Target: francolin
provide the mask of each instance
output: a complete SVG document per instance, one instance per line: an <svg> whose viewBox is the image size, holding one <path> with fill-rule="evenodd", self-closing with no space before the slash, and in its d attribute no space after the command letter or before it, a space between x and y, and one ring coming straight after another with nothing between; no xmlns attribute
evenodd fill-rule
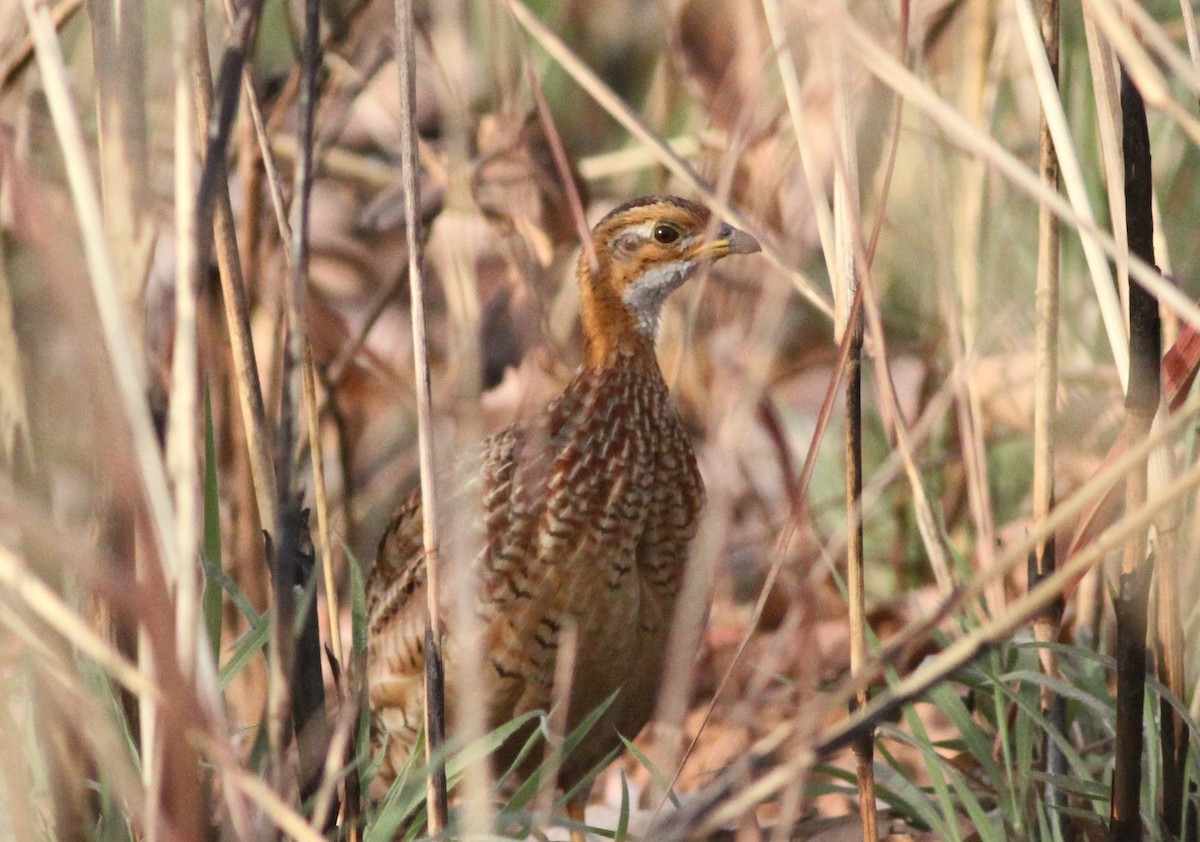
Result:
<svg viewBox="0 0 1200 842"><path fill-rule="evenodd" d="M551 709L557 649L564 627L575 628L576 649L567 705L566 734L616 692L616 698L581 743L563 759L558 782L568 790L620 743L618 734L633 740L652 714L685 563L705 494L691 444L673 406L655 355L656 332L664 299L705 265L724 256L760 250L752 236L712 220L707 209L672 196L651 196L630 201L605 216L592 231L596 268L583 250L577 269L585 343L583 364L563 392L533 419L495 434L483 443L479 479L482 504L482 548L467 577L448 573L441 592L474 587L471 605L478 620L476 643L464 642L448 621L444 648L449 728L455 728L456 681L472 681L492 729L528 711ZM406 762L423 722L425 571L422 548L420 498L417 492L401 506L384 534L367 584L369 697L375 733L384 746L382 778L389 781ZM497 769L508 769L524 740L509 740L495 760ZM460 676L456 668L468 660L463 646L477 646L473 660L482 668ZM587 791L568 810L581 819Z"/></svg>

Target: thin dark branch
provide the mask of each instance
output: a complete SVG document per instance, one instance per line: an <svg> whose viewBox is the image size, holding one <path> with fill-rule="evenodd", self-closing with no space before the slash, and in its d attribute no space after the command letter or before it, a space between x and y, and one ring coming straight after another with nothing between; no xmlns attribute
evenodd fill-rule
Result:
<svg viewBox="0 0 1200 842"><path fill-rule="evenodd" d="M319 635L313 633L316 627L316 600L308 600L299 646L296 635L296 587L307 581L298 564L303 557L311 561L311 540L308 533L307 517L294 490L299 419L299 368L306 343L304 318L308 271L310 198L312 181L312 148L320 59L319 40L319 0L306 0L301 58L298 141L299 148L291 210L292 256L289 284L285 288L286 323L277 459L278 500L275 553L271 561L275 610L272 616L272 661L270 673L270 731L274 763L282 764L282 749L291 729L299 739L299 783L302 796L308 795L320 782L326 730ZM234 97L240 88L241 67L229 60L228 53L221 72L232 88ZM219 104L214 124L220 124L221 108Z"/></svg>
<svg viewBox="0 0 1200 842"><path fill-rule="evenodd" d="M297 543L291 548L295 555L290 565L294 574L293 589L308 596L303 605L303 615L296 640L295 655L291 679L291 705L299 762L299 789L302 803L307 802L319 787L324 771L328 726L325 716L325 696L317 606L316 581L318 572L312 544L308 510L301 510L295 533ZM336 804L329 812L330 817L336 818Z"/></svg>
<svg viewBox="0 0 1200 842"><path fill-rule="evenodd" d="M863 335L861 317L847 325L850 349L845 376L845 429L844 433L847 522L847 576L850 604L849 613L852 671L858 672L866 655L865 561L863 547L862 493L863 489L862 444L862 355ZM877 839L874 772L874 731L866 728L853 743L864 839ZM850 703L850 713L868 704L868 689L861 686Z"/></svg>
<svg viewBox="0 0 1200 842"><path fill-rule="evenodd" d="M200 177L197 201L197 230L201 255L201 265L205 265L210 241L211 221L219 185L224 177L226 156L240 97L242 71L247 57L254 47L263 0L246 0L232 26L231 37L222 56L215 89L214 106L208 128L208 140Z"/></svg>
<svg viewBox="0 0 1200 842"><path fill-rule="evenodd" d="M1123 123L1126 205L1126 224L1130 253L1154 266L1151 151L1143 99L1123 65L1121 76L1121 106ZM1130 324L1130 372L1126 406L1129 411L1152 415L1157 409L1160 391L1161 338L1159 306L1155 297L1140 284L1131 284L1129 296Z"/></svg>
<svg viewBox="0 0 1200 842"><path fill-rule="evenodd" d="M1117 665L1116 742L1109 835L1110 842L1140 842L1143 834L1140 807L1143 743L1143 712L1146 659L1147 610L1150 566L1146 561L1146 530L1141 528L1129 536L1126 543L1116 607L1117 631L1116 655ZM1121 94L1126 206L1126 230L1131 254L1153 265L1152 173L1150 148L1144 101L1123 64L1121 68ZM1130 366L1126 398L1127 424L1133 441L1149 436L1160 393L1161 335L1158 301L1142 285L1129 284ZM1145 462L1127 478L1126 511L1133 511L1145 502L1147 489Z"/></svg>

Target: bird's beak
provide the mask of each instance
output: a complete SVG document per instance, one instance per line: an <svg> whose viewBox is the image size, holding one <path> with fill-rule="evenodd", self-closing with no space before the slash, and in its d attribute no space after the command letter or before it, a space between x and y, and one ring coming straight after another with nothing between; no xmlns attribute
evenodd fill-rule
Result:
<svg viewBox="0 0 1200 842"><path fill-rule="evenodd" d="M697 252L697 257L707 257L714 260L730 254L746 254L758 252L762 249L757 240L751 235L728 224L722 224L718 230L716 238L700 246Z"/></svg>

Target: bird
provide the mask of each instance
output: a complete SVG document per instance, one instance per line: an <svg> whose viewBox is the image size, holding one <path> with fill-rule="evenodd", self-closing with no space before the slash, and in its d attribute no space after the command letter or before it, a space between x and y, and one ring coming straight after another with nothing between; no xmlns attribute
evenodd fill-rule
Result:
<svg viewBox="0 0 1200 842"><path fill-rule="evenodd" d="M557 783L568 792L626 739L634 739L653 713L673 614L706 493L692 444L673 404L656 356L656 335L665 298L704 267L725 256L760 251L754 236L716 220L705 206L676 196L652 195L626 202L605 215L591 231L592 254L583 248L577 266L583 346L582 363L562 392L540 411L485 440L474 460L480 502L480 551L469 563L468 577L451 574L441 593L468 586L477 629L472 642L446 624L443 645L448 722L454 728L457 674L468 646L481 669L470 679L491 729L531 711L548 711L557 698L566 697L566 734L611 697L615 697L582 741L562 759ZM366 584L368 695L381 779L388 783L407 762L422 728L427 573L423 548L420 490L402 502L383 534ZM559 643L572 629L574 668L567 692L554 686ZM496 752L495 768L509 769L524 741L512 738ZM567 804L569 816L582 822L587 790Z"/></svg>

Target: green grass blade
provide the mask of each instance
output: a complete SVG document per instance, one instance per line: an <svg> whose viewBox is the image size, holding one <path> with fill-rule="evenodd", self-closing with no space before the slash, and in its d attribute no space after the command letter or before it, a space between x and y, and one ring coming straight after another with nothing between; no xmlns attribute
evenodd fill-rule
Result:
<svg viewBox="0 0 1200 842"><path fill-rule="evenodd" d="M269 618L268 614L263 614L239 640L234 647L234 654L221 668L219 674L221 688L225 689L241 670L253 657L264 649L267 643L269 635Z"/></svg>
<svg viewBox="0 0 1200 842"><path fill-rule="evenodd" d="M205 466L203 496L203 567L205 571L202 598L202 611L215 663L219 662L222 631L223 597L220 583L206 573L209 567L222 569L221 533L215 435L213 425L211 396L206 386L204 396L205 420Z"/></svg>
<svg viewBox="0 0 1200 842"><path fill-rule="evenodd" d="M671 788L671 781L639 748L630 741L621 736L623 743L641 766L650 774L653 781L662 791L666 792L667 796L677 809L681 805L677 795Z"/></svg>
<svg viewBox="0 0 1200 842"><path fill-rule="evenodd" d="M623 769L620 774L621 786L621 798L617 825L614 836L615 842L625 842L628 833L630 814L630 796L627 776Z"/></svg>
<svg viewBox="0 0 1200 842"><path fill-rule="evenodd" d="M418 737L406 763L400 770L379 807L373 821L369 822L363 837L364 842L388 842L395 839L401 828L407 823L414 823L417 816L413 814L424 797L425 789L423 776L414 773L418 758L424 754L424 736L423 731Z"/></svg>
<svg viewBox="0 0 1200 842"><path fill-rule="evenodd" d="M423 825L419 818L423 813L426 794L425 783L424 736L418 738L404 768L393 783L364 842L375 842L392 839L401 826L408 823L417 829ZM535 711L524 714L502 725L466 746L451 741L444 746L441 753L446 759L447 782L451 790L457 785L470 765L487 761L501 745L541 714Z"/></svg>
<svg viewBox="0 0 1200 842"><path fill-rule="evenodd" d="M352 656L356 664L366 655L368 619L365 601L365 584L362 572L361 566L346 547L351 603L352 633Z"/></svg>

